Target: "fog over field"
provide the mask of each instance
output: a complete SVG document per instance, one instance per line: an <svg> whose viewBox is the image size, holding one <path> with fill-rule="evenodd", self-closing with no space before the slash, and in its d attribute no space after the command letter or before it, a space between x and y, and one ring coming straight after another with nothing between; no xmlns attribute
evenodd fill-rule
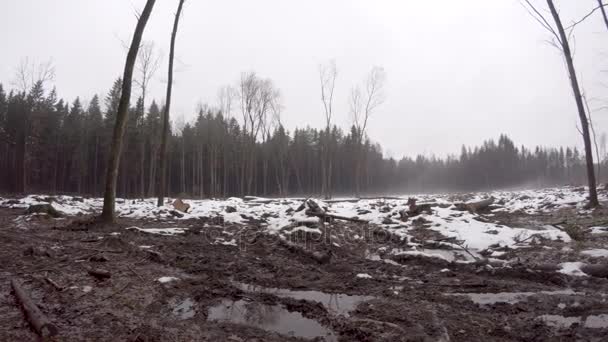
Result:
<svg viewBox="0 0 608 342"><path fill-rule="evenodd" d="M315 0L297 3L275 0L252 1L230 0L217 2L194 1L186 3L177 43L174 106L173 115L193 119L199 102L216 104L218 88L236 82L243 71L254 71L273 80L283 95L284 110L283 121L288 129L307 126L324 127L317 65L335 58L339 73L336 86L335 122L344 128L351 124L348 103L349 88L362 81L372 65L383 66L387 73L387 100L370 121L369 135L396 159L404 155L460 153L461 144L471 146L504 133L525 146L583 146L575 127L577 122L576 109L567 80L567 74L558 50L546 43L551 36L531 18L517 0L445 2L381 0L377 1L327 1ZM61 96L71 100L78 96L89 101L94 93L105 94L115 79L121 75L126 48L133 29L134 13L143 7L143 0L112 0L91 2L66 0L47 1L24 0L6 2L0 14L0 28L6 33L3 52L0 58L0 78L6 86L13 77L15 68L24 56L44 60L52 58L57 71L56 84ZM576 64L594 112L598 131L608 130L604 107L606 74L599 71L608 68L605 45L607 34L600 15L595 15L575 29ZM169 52L167 28L171 27L175 4L171 1L159 1L147 27L144 40L152 40L163 52L165 63ZM566 25L580 18L594 7L594 1L562 1L558 4ZM163 102L166 72L158 72L150 86L151 97Z"/></svg>
<svg viewBox="0 0 608 342"><path fill-rule="evenodd" d="M602 0L332 1L162 0L50 1L20 0L0 4L0 29L3 33L0 60L0 341L126 341L337 342L604 341L608 335L608 106L605 95L608 84L608 4Z"/></svg>

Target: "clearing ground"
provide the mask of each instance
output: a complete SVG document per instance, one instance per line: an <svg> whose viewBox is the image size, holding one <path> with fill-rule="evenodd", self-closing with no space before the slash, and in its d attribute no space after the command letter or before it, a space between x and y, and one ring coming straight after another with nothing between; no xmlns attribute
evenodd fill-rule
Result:
<svg viewBox="0 0 608 342"><path fill-rule="evenodd" d="M0 341L25 341L38 340L10 286L15 279L59 332L48 340L67 341L544 341L603 341L608 331L608 209L585 210L585 188L562 187L553 189L450 195L419 195L414 206L408 205L408 198L341 199L329 201L298 199L232 198L224 200L185 200L191 206L186 214L169 205L156 209L153 200L118 200L119 217L115 225L100 225L90 218L101 208L101 199L66 196L33 196L0 199L0 236L3 246L0 252ZM109 271L109 278L90 275L92 270ZM491 198L482 209L470 205ZM58 212L48 213L48 203ZM600 195L606 204L606 193Z"/></svg>

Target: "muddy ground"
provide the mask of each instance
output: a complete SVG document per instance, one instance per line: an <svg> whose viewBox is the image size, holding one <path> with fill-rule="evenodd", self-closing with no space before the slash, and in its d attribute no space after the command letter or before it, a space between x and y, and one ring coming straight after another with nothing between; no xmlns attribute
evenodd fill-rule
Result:
<svg viewBox="0 0 608 342"><path fill-rule="evenodd" d="M33 341L39 339L28 323L11 290L10 279L17 279L43 312L59 328L59 334L51 339L59 341L461 341L606 341L608 334L608 279L596 277L573 277L539 266L567 261L601 263L602 259L578 254L582 249L608 247L608 234L585 235L573 242L542 241L529 247L506 251L500 258L510 261L508 266L490 265L486 262L456 263L436 258L415 257L388 259L384 247L407 249L407 244L374 227L336 222L328 226L331 233L321 236L302 233L291 242L326 256L322 261L282 243L253 223L247 226L227 225L203 218L180 223L121 219L114 225L104 226L88 221L86 217L54 219L39 215L23 218L23 210L0 208L0 341ZM503 222L532 226L565 218L584 226L608 217L603 209L586 218L565 210L549 215L504 214ZM142 228L189 227L187 233L171 236L154 235L126 228L133 226ZM442 239L422 226L411 243ZM111 272L110 279L100 280L88 274L89 269L102 269ZM157 281L162 277L178 278L164 283ZM504 293L502 302L493 293ZM61 289L50 284L45 278L53 280ZM482 294L477 297L457 294ZM354 239L354 230L362 238Z"/></svg>

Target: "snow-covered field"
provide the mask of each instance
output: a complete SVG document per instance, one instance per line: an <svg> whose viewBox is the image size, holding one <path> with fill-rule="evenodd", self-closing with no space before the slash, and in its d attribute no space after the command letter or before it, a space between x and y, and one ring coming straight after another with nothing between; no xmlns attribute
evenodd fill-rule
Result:
<svg viewBox="0 0 608 342"><path fill-rule="evenodd" d="M344 198L325 202L320 200L314 200L329 213L346 217L354 217L387 229L395 235L408 239L411 230L424 221L426 228L436 231L448 238L452 237L462 241L470 250L484 250L491 246L513 246L536 234L547 239L569 241L570 237L562 231L549 226L540 226L533 229L507 226L492 219L495 215L506 212L532 214L545 213L564 208L575 208L582 213L586 195L584 188L564 187L536 190L514 191L500 191L462 195L413 195L387 199L365 199L359 200ZM255 197L237 198L233 197L222 200L185 200L190 206L189 212L176 214L172 205L173 199L168 199L165 206L157 208L155 199L136 200L118 199L116 207L119 217L175 222L203 217L223 217L223 223L246 224L254 219L272 233L284 234L300 230L321 233L314 225L319 223L319 219L306 215L304 210L295 210L303 203L303 199L284 198L272 199ZM0 198L0 206L25 209L34 204L44 204L51 200L53 207L68 216L99 213L102 207L102 199L67 196L52 197L41 195L30 195L23 198L12 199ZM491 212L483 215L457 210L455 203L478 201L491 196L495 198L495 204ZM425 213L404 222L400 220L399 212L407 209L406 200L412 196L420 203L432 203L432 213ZM183 227L146 230L151 233L176 234L185 232Z"/></svg>

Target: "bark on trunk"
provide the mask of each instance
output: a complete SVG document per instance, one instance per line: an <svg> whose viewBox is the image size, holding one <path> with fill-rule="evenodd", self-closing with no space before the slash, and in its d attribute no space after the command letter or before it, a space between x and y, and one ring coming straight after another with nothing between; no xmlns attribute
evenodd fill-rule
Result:
<svg viewBox="0 0 608 342"><path fill-rule="evenodd" d="M113 222L115 217L115 203L117 178L123 138L126 126L130 102L133 71L144 30L155 3L155 0L147 0L146 4L138 21L127 57L124 71L122 89L113 135L112 144L107 169L106 185L103 211L101 215L101 219L106 222Z"/></svg>
<svg viewBox="0 0 608 342"><path fill-rule="evenodd" d="M581 123L585 148L586 163L589 192L589 207L595 207L599 205L597 194L593 156L588 120L584 105L583 100L574 65L572 55L567 36L558 13L552 0L546 0L557 27L570 78L571 84L577 107L579 116Z"/></svg>
<svg viewBox="0 0 608 342"><path fill-rule="evenodd" d="M15 279L11 279L11 284L14 293L23 308L30 323L39 335L45 339L57 335L58 331L57 327L50 322L33 302L27 294L21 287Z"/></svg>
<svg viewBox="0 0 608 342"><path fill-rule="evenodd" d="M598 0L598 4L600 8L602 15L603 19L607 29L608 29L608 17L605 10L604 5L602 0Z"/></svg>
<svg viewBox="0 0 608 342"><path fill-rule="evenodd" d="M157 206L162 206L167 192L167 157L167 143L169 131L169 116L170 110L173 79L173 66L175 50L175 41L180 17L183 6L184 0L180 0L175 18L171 37L171 41L168 74L168 79L165 110L163 117L163 128L161 142L160 163L161 175L159 197L158 196Z"/></svg>

